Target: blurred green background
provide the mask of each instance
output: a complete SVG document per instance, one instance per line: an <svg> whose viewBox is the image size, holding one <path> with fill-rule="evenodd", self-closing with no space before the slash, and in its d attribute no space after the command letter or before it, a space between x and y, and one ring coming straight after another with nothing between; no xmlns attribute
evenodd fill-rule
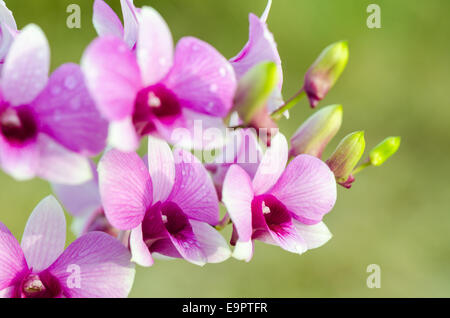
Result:
<svg viewBox="0 0 450 318"><path fill-rule="evenodd" d="M450 171L449 167L450 113L450 18L450 1L398 0L394 1L274 0L268 23L278 43L285 74L284 96L289 97L301 86L303 74L323 48L332 42L344 39L350 42L350 62L342 77L320 106L337 103L344 104L344 123L340 133L326 151L330 153L342 137L355 130L365 130L368 150L388 135L402 135L402 145L398 154L381 167L369 169L360 174L351 190L339 189L337 205L324 220L334 235L333 239L323 247L299 256L269 245L257 244L253 261L247 263L230 260L222 264L200 268L182 261L160 261L150 269L139 268L131 297L450 297ZM136 6L151 5L166 18L176 40L185 35L196 36L214 45L227 57L233 57L248 40L248 12L262 14L266 0L243 1L239 0L216 1L208 0L135 0ZM93 0L5 0L21 28L32 21L43 28L51 44L53 69L62 63L79 61L85 48L95 36L91 21ZM50 192L48 184L40 180L18 183L0 171L0 218L18 238L22 234L27 218L37 203ZM304 119L312 113L305 100L292 111L292 119L281 123L282 131L290 136ZM82 29L66 28L66 7L73 2L82 7ZM382 29L368 29L366 7L375 2L381 6ZM369 264L381 265L381 289L369 289L366 285L366 269ZM120 13L119 0L108 0L116 12ZM70 233L69 241L75 239Z"/></svg>

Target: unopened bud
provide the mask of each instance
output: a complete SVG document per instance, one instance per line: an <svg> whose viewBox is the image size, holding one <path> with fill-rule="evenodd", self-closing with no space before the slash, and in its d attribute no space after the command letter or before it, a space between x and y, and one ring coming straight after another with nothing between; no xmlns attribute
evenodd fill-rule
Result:
<svg viewBox="0 0 450 318"><path fill-rule="evenodd" d="M322 109L307 119L300 127L291 139L291 144L292 148L290 152L290 156L296 156L302 154L307 154L321 158L324 149L336 134L340 128L342 123L343 111L342 105L331 105Z"/></svg>
<svg viewBox="0 0 450 318"><path fill-rule="evenodd" d="M278 77L277 65L272 62L265 62L258 64L249 70L241 79L238 84L237 92L236 92L234 109L238 112L240 117L245 124L249 124L253 119L253 118L259 111L267 106L267 102L278 83L279 78Z"/></svg>
<svg viewBox="0 0 450 318"><path fill-rule="evenodd" d="M323 50L318 58L310 68L305 76L305 80L304 89L309 98L311 107L316 107L319 102L324 99L329 90L333 87L347 65L349 55L348 44L346 41L340 41L332 44Z"/></svg>
<svg viewBox="0 0 450 318"><path fill-rule="evenodd" d="M364 131L358 131L360 132L355 132L345 137L340 143L337 147L335 151L327 161L328 165L335 175L338 183L345 183L349 178L353 170L356 166L362 156L364 152L365 146Z"/></svg>
<svg viewBox="0 0 450 318"><path fill-rule="evenodd" d="M400 146L401 141L401 137L388 137L375 147L371 151L369 157L370 163L374 166L379 166L383 164L387 159L397 152Z"/></svg>

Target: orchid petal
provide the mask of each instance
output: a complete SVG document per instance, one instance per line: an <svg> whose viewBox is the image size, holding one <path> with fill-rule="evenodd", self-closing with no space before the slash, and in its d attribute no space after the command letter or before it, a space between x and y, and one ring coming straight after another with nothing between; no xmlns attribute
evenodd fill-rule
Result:
<svg viewBox="0 0 450 318"><path fill-rule="evenodd" d="M39 160L39 152L37 143L34 140L22 145L11 144L4 136L0 134L0 163L3 170L17 180L22 181L31 179L36 176Z"/></svg>
<svg viewBox="0 0 450 318"><path fill-rule="evenodd" d="M173 41L168 25L157 11L149 7L145 7L141 10L139 34L137 48L138 61L142 72L143 81L145 85L152 85L163 79L167 74L173 64L173 56L174 52Z"/></svg>
<svg viewBox="0 0 450 318"><path fill-rule="evenodd" d="M207 43L192 37L186 37L181 39L176 47L174 65L170 72L162 82L176 94L182 106L201 113L219 117L225 117L232 108L235 91L237 85L235 75L229 62L215 49Z"/></svg>
<svg viewBox="0 0 450 318"><path fill-rule="evenodd" d="M267 149L263 157L253 180L253 186L255 194L259 195L268 191L279 179L285 169L288 158L288 144L284 134L278 133L272 140L271 147Z"/></svg>
<svg viewBox="0 0 450 318"><path fill-rule="evenodd" d="M0 291L7 288L12 285L20 274L22 272L28 268L23 252L16 238L12 234L6 226L0 221Z"/></svg>
<svg viewBox="0 0 450 318"><path fill-rule="evenodd" d="M130 261L131 256L128 250L118 241L112 237L102 232L92 232L85 235L73 242L48 270L54 276L58 279L62 286L64 296L71 298L122 298L127 297L130 291L134 280L135 272L134 266ZM74 274L79 276L74 278Z"/></svg>
<svg viewBox="0 0 450 318"><path fill-rule="evenodd" d="M66 238L66 222L63 210L61 206L53 196L48 196L39 203L33 211L28 220L22 238L21 246L28 264L31 269L35 272L39 272L44 270L52 264L61 254L64 250Z"/></svg>
<svg viewBox="0 0 450 318"><path fill-rule="evenodd" d="M335 178L333 174L326 164L319 159L309 155L300 155L293 160L288 166L283 174L270 192L274 196L283 203L292 214L294 218L303 223L308 225L315 224L321 221L323 216L332 209L336 201L336 185Z"/></svg>
<svg viewBox="0 0 450 318"><path fill-rule="evenodd" d="M148 267L152 266L154 262L151 254L148 247L143 240L142 225L140 225L131 231L130 238L130 248L132 256L132 261L144 267Z"/></svg>
<svg viewBox="0 0 450 318"><path fill-rule="evenodd" d="M110 122L108 136L108 144L118 150L125 152L131 152L135 151L139 148L140 140L139 136L137 135L135 127L132 120L131 116L122 120Z"/></svg>
<svg viewBox="0 0 450 318"><path fill-rule="evenodd" d="M115 36L123 40L124 34L124 30L121 22L119 18L113 10L102 0L95 0L94 4L93 13L93 23L98 35L101 36Z"/></svg>
<svg viewBox="0 0 450 318"><path fill-rule="evenodd" d="M134 103L138 92L141 88L141 78L139 68L135 56L123 41L115 37L110 36L96 39L87 49L83 56L81 65L85 76L87 85L94 100L103 116L112 121L121 120L132 115L134 108Z"/></svg>
<svg viewBox="0 0 450 318"><path fill-rule="evenodd" d="M221 234L211 226L206 223L193 220L190 220L190 222L196 238L199 243L201 248L205 255L208 263L220 263L225 261L231 256L231 252L229 247L227 243Z"/></svg>
<svg viewBox="0 0 450 318"><path fill-rule="evenodd" d="M120 0L124 21L124 39L130 49L134 48L138 37L138 32L139 26L138 22L136 9L134 5L132 0Z"/></svg>
<svg viewBox="0 0 450 318"><path fill-rule="evenodd" d="M314 225L306 225L293 219L293 223L296 229L299 234L305 241L308 249L312 249L317 248L322 246L329 241L333 237L327 226L322 222L320 222Z"/></svg>
<svg viewBox="0 0 450 318"><path fill-rule="evenodd" d="M39 117L42 127L42 131L67 148L72 151L86 155L93 156L101 152L104 148L106 143L107 129L107 122L101 116L89 94L85 84L83 75L78 65L69 63L61 66L53 73L46 88L39 96L33 104L33 106Z"/></svg>
<svg viewBox="0 0 450 318"><path fill-rule="evenodd" d="M109 222L115 227L122 230L129 230L138 226L142 221L148 208L152 205L152 182L147 168L139 156L135 153L123 153L116 150L110 150L104 155L99 164L98 170L99 174L99 184L101 197L104 209Z"/></svg>
<svg viewBox="0 0 450 318"><path fill-rule="evenodd" d="M48 42L42 30L34 24L30 24L23 29L15 39L10 49L5 61L4 67L2 71L1 86L5 100L14 106L18 106L28 104L34 100L38 95L47 85L50 62L50 50Z"/></svg>

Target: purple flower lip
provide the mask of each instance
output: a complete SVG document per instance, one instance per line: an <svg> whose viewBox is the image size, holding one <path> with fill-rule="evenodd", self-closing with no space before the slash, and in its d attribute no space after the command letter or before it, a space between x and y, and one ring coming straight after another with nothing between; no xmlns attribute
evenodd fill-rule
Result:
<svg viewBox="0 0 450 318"><path fill-rule="evenodd" d="M255 231L260 230L265 230L267 226L271 231L276 233L280 233L282 229L284 224L292 223L292 218L290 214L285 205L272 195L268 194L255 197L252 202L252 215L253 213L252 222L253 228ZM265 224L261 222L264 220Z"/></svg>
<svg viewBox="0 0 450 318"><path fill-rule="evenodd" d="M35 140L38 134L38 125L37 120L30 106L24 105L25 106L14 107L7 107L2 111L0 113L0 131L4 138L11 144L19 146Z"/></svg>
<svg viewBox="0 0 450 318"><path fill-rule="evenodd" d="M61 296L62 289L60 284L57 279L48 272L45 271L39 274L30 273L23 279L19 289L14 292L21 297L19 298L57 298Z"/></svg>

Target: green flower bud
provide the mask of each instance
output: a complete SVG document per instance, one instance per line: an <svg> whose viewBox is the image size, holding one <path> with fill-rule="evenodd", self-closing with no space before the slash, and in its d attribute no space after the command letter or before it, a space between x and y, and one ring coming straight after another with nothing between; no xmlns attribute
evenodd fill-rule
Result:
<svg viewBox="0 0 450 318"><path fill-rule="evenodd" d="M273 91L278 83L279 77L276 63L271 62L265 62L258 64L249 70L239 81L237 91L235 97L234 108L238 113L244 124L249 124L257 113L267 105L267 102Z"/></svg>
<svg viewBox="0 0 450 318"><path fill-rule="evenodd" d="M349 178L353 170L361 158L364 152L365 146L364 131L359 131L350 134L343 139L337 147L335 151L327 161L328 165L335 175L338 183L345 183Z"/></svg>
<svg viewBox="0 0 450 318"><path fill-rule="evenodd" d="M329 90L332 88L342 73L346 66L348 61L349 55L348 43L345 41L341 41L332 44L326 48L324 50L310 68L305 76L305 83L303 88L308 96L312 108L316 107L319 102L324 99Z"/></svg>
<svg viewBox="0 0 450 318"><path fill-rule="evenodd" d="M369 157L370 163L374 166L379 166L383 164L387 159L397 152L400 146L401 141L401 137L388 137L371 150Z"/></svg>
<svg viewBox="0 0 450 318"><path fill-rule="evenodd" d="M302 154L307 154L321 158L324 149L336 134L340 128L342 123L343 111L342 105L332 105L324 108L314 114L303 123L291 139L291 144L292 148L290 152L290 156L296 156Z"/></svg>

